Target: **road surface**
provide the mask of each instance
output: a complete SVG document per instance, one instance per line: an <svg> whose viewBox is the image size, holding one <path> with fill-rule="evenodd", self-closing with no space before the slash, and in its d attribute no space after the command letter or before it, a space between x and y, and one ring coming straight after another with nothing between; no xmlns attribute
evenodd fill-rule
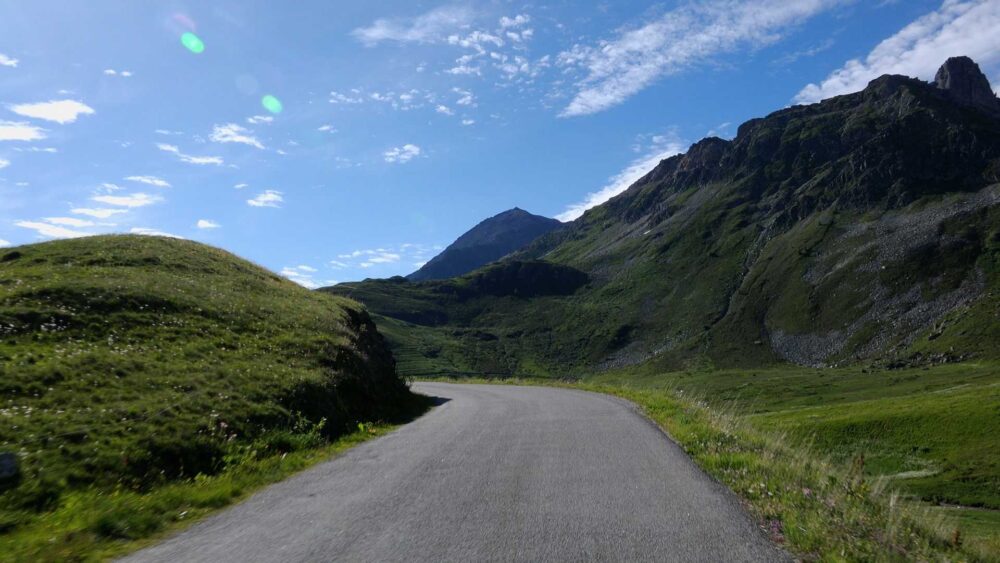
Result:
<svg viewBox="0 0 1000 563"><path fill-rule="evenodd" d="M417 383L415 391L440 398L440 405L418 420L273 486L161 543L124 559L133 562L497 561L776 561L790 559L758 530L729 491L703 474L673 442L625 401L598 394L557 388Z"/></svg>

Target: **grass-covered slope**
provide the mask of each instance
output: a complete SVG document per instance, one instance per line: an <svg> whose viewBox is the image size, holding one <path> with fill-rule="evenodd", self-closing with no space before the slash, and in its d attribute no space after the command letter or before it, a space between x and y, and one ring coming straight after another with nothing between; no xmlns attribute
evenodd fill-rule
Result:
<svg viewBox="0 0 1000 563"><path fill-rule="evenodd" d="M367 421L390 420L409 407L411 394L395 370L395 361L365 310L355 301L310 291L221 250L186 241L152 237L106 236L31 245L0 251L0 452L16 453L21 474L0 484L0 540L61 506L71 491L150 491L170 482L216 474L249 458L257 459L318 445ZM94 532L132 537L135 533L108 525Z"/></svg>
<svg viewBox="0 0 1000 563"><path fill-rule="evenodd" d="M691 367L761 366L788 363L810 365L939 363L971 358L1000 360L1000 320L1000 116L964 104L949 91L916 79L885 75L861 92L788 109L743 124L734 140L710 138L663 162L623 193L561 229L543 236L507 261L539 259L587 273L588 283L569 294L479 300L476 309L457 310L438 299L441 282L381 287L375 282L332 288L333 293L348 292L378 313L412 325L398 351L405 372L463 367L470 362L515 374L571 374L650 363L662 371ZM468 349L467 354L447 355L455 347ZM405 300L406 316L396 314Z"/></svg>

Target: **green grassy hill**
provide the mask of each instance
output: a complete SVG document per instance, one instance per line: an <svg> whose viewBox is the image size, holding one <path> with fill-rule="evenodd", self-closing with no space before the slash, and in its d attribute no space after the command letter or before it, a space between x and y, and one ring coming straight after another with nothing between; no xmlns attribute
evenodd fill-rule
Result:
<svg viewBox="0 0 1000 563"><path fill-rule="evenodd" d="M78 500L73 491L151 491L168 484L219 474L249 458L260 459L321 445L329 439L357 429L359 422L394 419L412 406L411 394L396 372L394 359L364 309L354 301L306 290L266 270L223 251L192 242L155 237L103 236L31 245L0 251L0 452L16 453L21 470L19 478L0 483L0 539L30 528L40 518ZM135 538L143 532L112 520L94 523L87 533Z"/></svg>

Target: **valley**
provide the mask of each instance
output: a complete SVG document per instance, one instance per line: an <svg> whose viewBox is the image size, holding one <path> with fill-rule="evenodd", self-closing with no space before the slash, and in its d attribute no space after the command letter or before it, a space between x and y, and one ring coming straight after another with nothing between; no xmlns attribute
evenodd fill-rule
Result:
<svg viewBox="0 0 1000 563"><path fill-rule="evenodd" d="M947 59L934 81L883 75L858 92L786 108L742 124L733 138L709 137L660 162L626 190L566 224L515 208L481 222L411 274L317 287L307 264L285 270L298 284L221 249L166 236L102 235L0 249L0 454L0 551L14 560L88 560L134 553L135 560L242 558L313 560L334 553L357 559L502 559L696 557L750 559L995 561L1000 550L1000 102L971 58ZM384 153L388 164L416 158L418 146ZM400 256L374 246L364 269ZM280 191L271 193L253 208L283 202Z"/></svg>

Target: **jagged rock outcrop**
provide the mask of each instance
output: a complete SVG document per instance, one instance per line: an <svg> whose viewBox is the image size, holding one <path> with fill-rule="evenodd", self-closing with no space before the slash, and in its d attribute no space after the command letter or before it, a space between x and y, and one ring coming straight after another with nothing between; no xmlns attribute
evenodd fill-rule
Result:
<svg viewBox="0 0 1000 563"><path fill-rule="evenodd" d="M950 58L941 66L936 75L935 82L938 88L946 91L949 97L958 103L976 108L995 115L1000 115L1000 100L993 91L988 79L982 72L979 66L969 57L962 56Z"/></svg>

